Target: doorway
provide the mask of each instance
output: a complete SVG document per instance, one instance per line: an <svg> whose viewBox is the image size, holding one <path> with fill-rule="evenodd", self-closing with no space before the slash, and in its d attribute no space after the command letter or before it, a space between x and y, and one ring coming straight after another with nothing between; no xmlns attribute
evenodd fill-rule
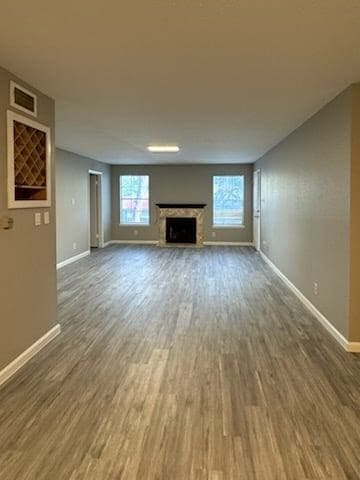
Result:
<svg viewBox="0 0 360 480"><path fill-rule="evenodd" d="M261 173L260 168L254 172L253 177L253 239L254 245L257 251L261 251Z"/></svg>
<svg viewBox="0 0 360 480"><path fill-rule="evenodd" d="M102 218L102 172L92 171L94 170L89 170L89 248L102 248L104 245L103 235Z"/></svg>

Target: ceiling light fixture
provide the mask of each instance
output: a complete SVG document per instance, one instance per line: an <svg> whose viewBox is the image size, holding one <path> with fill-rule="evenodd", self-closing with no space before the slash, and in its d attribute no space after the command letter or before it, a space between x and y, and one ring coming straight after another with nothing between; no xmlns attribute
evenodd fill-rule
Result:
<svg viewBox="0 0 360 480"><path fill-rule="evenodd" d="M153 153L178 153L180 150L179 146L172 145L174 146L166 145L151 145L147 147L150 152Z"/></svg>

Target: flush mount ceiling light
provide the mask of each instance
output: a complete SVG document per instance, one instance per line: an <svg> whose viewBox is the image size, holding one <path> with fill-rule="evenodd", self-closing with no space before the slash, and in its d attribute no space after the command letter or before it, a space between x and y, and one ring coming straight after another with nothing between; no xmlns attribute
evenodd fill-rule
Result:
<svg viewBox="0 0 360 480"><path fill-rule="evenodd" d="M180 150L179 146L171 145L151 145L147 147L150 152L153 153L178 153Z"/></svg>

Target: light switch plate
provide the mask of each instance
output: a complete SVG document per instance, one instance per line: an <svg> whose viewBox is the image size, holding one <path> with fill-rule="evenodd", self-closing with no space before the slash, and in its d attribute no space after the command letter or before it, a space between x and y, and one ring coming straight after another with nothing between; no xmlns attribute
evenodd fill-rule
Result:
<svg viewBox="0 0 360 480"><path fill-rule="evenodd" d="M45 211L44 214L44 224L46 225L50 224L50 213L49 211Z"/></svg>
<svg viewBox="0 0 360 480"><path fill-rule="evenodd" d="M37 212L34 215L34 222L35 226L40 226L41 224L41 213Z"/></svg>

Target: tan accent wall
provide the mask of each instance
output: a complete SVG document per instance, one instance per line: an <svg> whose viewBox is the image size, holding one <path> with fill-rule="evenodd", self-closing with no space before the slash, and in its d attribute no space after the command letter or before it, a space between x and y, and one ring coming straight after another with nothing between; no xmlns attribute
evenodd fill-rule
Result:
<svg viewBox="0 0 360 480"><path fill-rule="evenodd" d="M55 208L54 169L52 169L52 208L21 209L7 210L7 151L6 112L9 108L9 89L10 81L14 80L37 94L38 98L38 114L37 121L51 128L53 142L54 140L54 101L31 87L0 67L0 218L6 215L13 217L15 222L13 231L0 229L0 370L2 369L53 327L57 323L56 302L56 274L55 265L56 261L55 244ZM51 225L34 226L34 212L50 211ZM54 167L54 157L52 152L51 163Z"/></svg>
<svg viewBox="0 0 360 480"><path fill-rule="evenodd" d="M111 240L111 210L110 199L111 195L110 188L111 182L109 165L64 150L56 149L56 161L57 169L56 174L57 220L57 264L89 250L90 206L90 181L89 170L93 170L103 172L102 179L102 202L104 233L104 242ZM76 202L73 206L72 199ZM75 242L76 248L72 248Z"/></svg>
<svg viewBox="0 0 360 480"><path fill-rule="evenodd" d="M351 167L351 202L350 206L351 210L350 235L350 308L349 331L349 340L355 342L360 342L360 84L352 85L352 144Z"/></svg>
<svg viewBox="0 0 360 480"><path fill-rule="evenodd" d="M112 166L112 240L159 240L159 227L157 221L157 210L156 203L207 203L204 213L204 241L233 242L252 242L253 235L252 226L252 185L253 165L247 164L236 165L232 164L206 164L202 165L125 165ZM245 175L245 209L244 216L245 228L212 228L212 179L213 175ZM119 202L119 175L150 175L150 226L119 226L120 207ZM211 236L214 231L217 237ZM133 234L137 231L138 235Z"/></svg>
<svg viewBox="0 0 360 480"><path fill-rule="evenodd" d="M349 338L350 221L350 201L351 111L352 95L350 87L327 105L274 148L255 164L261 171L262 201L261 234L261 249L282 272L334 326L344 337ZM358 220L353 225L353 235L352 250L359 255L358 244L355 248L355 226L359 225ZM355 193L357 182L353 175L353 204L358 201L359 190ZM353 310L359 312L359 303L353 303ZM359 329L352 325L351 330L352 337ZM314 282L318 282L318 296L314 291Z"/></svg>

